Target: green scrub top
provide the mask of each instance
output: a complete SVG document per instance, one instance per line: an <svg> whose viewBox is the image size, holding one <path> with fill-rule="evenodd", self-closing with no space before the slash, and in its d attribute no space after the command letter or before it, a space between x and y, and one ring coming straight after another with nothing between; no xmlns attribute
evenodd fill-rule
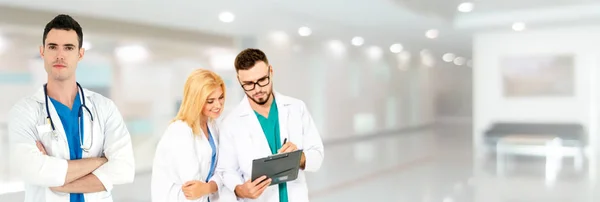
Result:
<svg viewBox="0 0 600 202"><path fill-rule="evenodd" d="M278 114L278 111L275 99L274 99L270 108L268 118L266 118L255 111L255 113L261 126L266 138L270 148L272 154L276 154L279 149L281 148L280 133ZM288 202L287 185L286 183L282 183L278 185L279 187L279 202Z"/></svg>

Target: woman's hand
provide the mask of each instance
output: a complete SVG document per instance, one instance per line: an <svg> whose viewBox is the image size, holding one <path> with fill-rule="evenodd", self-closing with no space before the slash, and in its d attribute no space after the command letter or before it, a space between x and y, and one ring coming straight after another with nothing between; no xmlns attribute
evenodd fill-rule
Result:
<svg viewBox="0 0 600 202"><path fill-rule="evenodd" d="M207 195L216 191L216 185L212 180L208 183L203 182L196 180L192 180L194 181L189 181L185 183L182 187L182 190L187 200L195 200Z"/></svg>

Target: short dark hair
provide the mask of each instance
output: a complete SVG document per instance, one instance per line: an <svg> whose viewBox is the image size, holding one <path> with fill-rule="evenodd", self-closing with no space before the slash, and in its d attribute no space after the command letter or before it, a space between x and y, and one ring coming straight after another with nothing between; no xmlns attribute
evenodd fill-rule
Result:
<svg viewBox="0 0 600 202"><path fill-rule="evenodd" d="M49 32L53 29L65 30L68 31L73 30L77 33L79 42L79 48L81 48L83 44L83 34L82 29L78 22L71 17L71 16L64 14L60 14L53 19L48 23L46 25L44 29L43 38L42 44L45 45L45 41Z"/></svg>
<svg viewBox="0 0 600 202"><path fill-rule="evenodd" d="M236 56L234 64L235 66L236 72L240 71L241 70L247 70L253 67L256 63L257 62L262 61L266 64L268 65L269 63L267 57L264 52L258 49L248 48L241 52Z"/></svg>

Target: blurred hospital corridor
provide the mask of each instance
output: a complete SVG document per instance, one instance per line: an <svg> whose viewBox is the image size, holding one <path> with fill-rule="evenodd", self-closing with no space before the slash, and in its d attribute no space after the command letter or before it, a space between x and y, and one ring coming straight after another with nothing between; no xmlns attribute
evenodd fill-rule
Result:
<svg viewBox="0 0 600 202"><path fill-rule="evenodd" d="M76 64L76 80L82 87L111 100L117 108L130 135L135 164L135 179L133 183L114 186L110 194L115 202L151 202L151 176L157 145L182 105L184 86L189 75L197 69L210 70L223 78L225 95L222 114L218 121L236 109L247 94L234 63L237 55L248 47L263 50L269 60L267 77L275 92L303 101L324 146L324 160L317 172L305 172L310 202L347 201L442 202L600 202L599 170L600 147L600 2L592 0L334 0L323 1L243 0L200 1L132 0L46 0L0 0L0 202L24 201L26 186L16 174L9 143L9 111L19 102L42 89L49 77L44 68L49 64L42 55L44 26L58 14L67 14L76 19L83 29L81 45L86 55Z"/></svg>
<svg viewBox="0 0 600 202"><path fill-rule="evenodd" d="M545 181L543 161L529 159L520 161L518 171L501 178L496 177L495 161L493 157L482 163L487 165L477 171L474 167L469 134L470 123L445 123L430 127L412 129L398 133L382 134L375 137L357 137L350 140L325 142L327 156L329 160L325 162L320 172L308 175L309 188L311 201L319 202L336 201L363 201L367 200L386 201L458 202L534 201L547 202L578 201L594 201L598 198L599 188L590 185L585 174L578 173L567 166L550 188ZM113 193L115 201L145 202L150 201L149 191L150 171L141 171L136 174L136 179L133 184L117 186ZM0 194L0 201L23 201L23 196L19 193ZM4 179L3 188L18 187L18 183L6 183L7 177L5 172L0 179ZM139 157L146 155L138 152L135 159L146 159Z"/></svg>

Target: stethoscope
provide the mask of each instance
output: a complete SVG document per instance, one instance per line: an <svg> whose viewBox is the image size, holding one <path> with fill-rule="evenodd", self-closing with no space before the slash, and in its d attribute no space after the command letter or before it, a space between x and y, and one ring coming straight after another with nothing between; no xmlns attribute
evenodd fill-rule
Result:
<svg viewBox="0 0 600 202"><path fill-rule="evenodd" d="M78 132L81 149L86 152L89 152L90 149L93 144L93 128L91 131L90 138L90 146L88 147L84 146L82 133L81 122L81 118L83 114L81 109L85 109L88 113L91 121L90 123L90 127L94 126L93 125L93 117L91 112L89 109L86 105L85 96L82 88L78 82L77 85L79 91L81 95L80 98L82 102L78 110ZM46 120L50 123L52 131L51 131L54 137L57 138L57 134L55 126L51 117L48 104L49 102L47 91L47 83L46 85L45 83L44 88L45 103L47 114Z"/></svg>

